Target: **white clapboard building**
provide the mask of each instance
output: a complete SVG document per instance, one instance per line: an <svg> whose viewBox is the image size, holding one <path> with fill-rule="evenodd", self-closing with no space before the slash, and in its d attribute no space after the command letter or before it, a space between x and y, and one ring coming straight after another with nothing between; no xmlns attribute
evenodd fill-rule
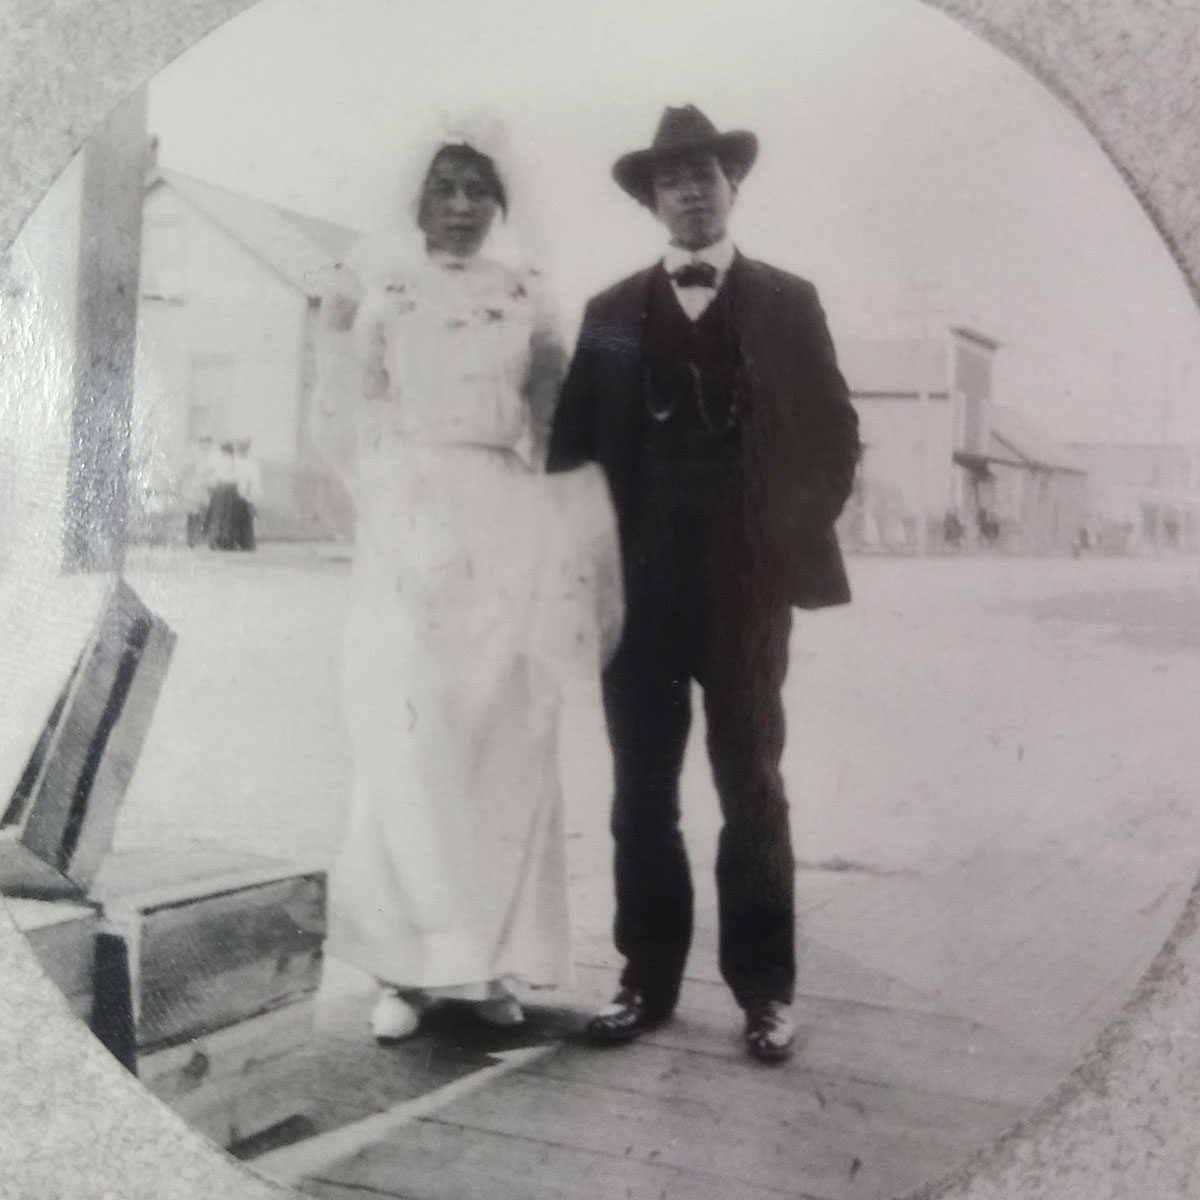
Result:
<svg viewBox="0 0 1200 1200"><path fill-rule="evenodd" d="M355 239L354 231L169 171L156 171L149 180L145 199L134 414L134 501L144 534L174 539L181 535L189 469L203 437L218 443L249 437L264 480L258 528L261 536L332 536L345 518L325 487L307 442L305 415L313 381L314 345L322 280Z"/></svg>
<svg viewBox="0 0 1200 1200"><path fill-rule="evenodd" d="M840 526L845 543L853 549L910 552L926 547L985 545L1015 551L1036 553L1069 551L1079 535L1085 509L1085 470L1077 455L1018 413L994 402L993 367L999 343L966 327L949 326L925 339L840 339L839 359L859 414L863 454L855 490Z"/></svg>

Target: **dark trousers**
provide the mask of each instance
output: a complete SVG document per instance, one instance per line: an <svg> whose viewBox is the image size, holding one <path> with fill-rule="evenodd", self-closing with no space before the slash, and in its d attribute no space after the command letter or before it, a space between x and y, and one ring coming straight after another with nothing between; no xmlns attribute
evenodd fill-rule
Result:
<svg viewBox="0 0 1200 1200"><path fill-rule="evenodd" d="M737 523L680 511L660 517L641 568L629 573L625 636L603 679L605 711L614 758L615 786L612 827L615 843L616 947L626 959L621 984L644 990L652 1007L665 1015L677 1000L692 933L693 892L680 823L679 777L690 727L692 679L701 685L708 732L707 746L723 817L716 865L720 970L742 1007L764 999L792 1000L795 976L793 862L786 800L779 765L786 734L780 692L786 674L791 611L782 591L757 564Z"/></svg>

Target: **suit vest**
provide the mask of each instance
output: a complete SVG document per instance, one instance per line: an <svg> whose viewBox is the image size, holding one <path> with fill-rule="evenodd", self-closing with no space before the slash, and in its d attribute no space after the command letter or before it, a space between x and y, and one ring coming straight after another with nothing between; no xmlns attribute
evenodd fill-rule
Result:
<svg viewBox="0 0 1200 1200"><path fill-rule="evenodd" d="M642 353L643 448L642 459L644 480L659 501L675 500L681 503L726 506L739 481L741 419L747 395L734 325L732 288L724 285L694 324L681 308L665 270L656 269L649 295Z"/></svg>

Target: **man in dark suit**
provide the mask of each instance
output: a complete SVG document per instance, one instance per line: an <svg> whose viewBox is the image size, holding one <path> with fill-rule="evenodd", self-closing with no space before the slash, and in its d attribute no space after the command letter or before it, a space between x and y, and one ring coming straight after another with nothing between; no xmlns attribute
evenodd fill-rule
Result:
<svg viewBox="0 0 1200 1200"><path fill-rule="evenodd" d="M617 183L661 220L671 238L664 259L590 300L552 429L548 463L554 471L596 460L607 475L618 517L626 585L626 626L620 646L603 676L603 697L614 760L615 942L626 961L616 999L589 1020L588 1036L599 1045L630 1041L666 1020L676 1006L692 931L692 886L680 826L679 777L690 724L692 679L703 689L710 759L723 816L717 865L720 970L745 1013L745 1039L751 1055L769 1063L788 1057L794 1036L794 864L780 761L786 732L780 693L786 672L792 606L815 608L849 601L849 586L832 526L851 489L858 452L857 421L814 288L806 281L741 255L728 238L727 222L739 186L756 159L758 139L746 130L721 134L697 108L666 109L650 148L623 156L613 168Z"/></svg>

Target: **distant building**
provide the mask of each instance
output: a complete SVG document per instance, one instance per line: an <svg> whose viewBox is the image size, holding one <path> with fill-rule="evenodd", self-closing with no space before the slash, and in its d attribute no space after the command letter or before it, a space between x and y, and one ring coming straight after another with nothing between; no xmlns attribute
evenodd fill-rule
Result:
<svg viewBox="0 0 1200 1200"><path fill-rule="evenodd" d="M929 339L883 340L847 339L838 342L839 358L860 417L863 454L856 489L840 527L849 545L863 549L914 551L921 545L920 521L924 520L926 546L988 545L1024 552L1067 552L1078 537L1085 510L1085 469L1069 450L1015 412L995 405L993 398L993 360L999 344L974 330L954 326Z"/></svg>
<svg viewBox="0 0 1200 1200"><path fill-rule="evenodd" d="M1116 551L1200 551L1200 449L1176 445L1152 444L1072 443L1072 452L1087 466L1088 478L1086 506L1089 539L1100 548Z"/></svg>
<svg viewBox="0 0 1200 1200"><path fill-rule="evenodd" d="M321 280L354 241L353 231L168 171L156 172L148 182L145 200L134 423L134 497L144 533L175 538L181 527L186 473L202 437L222 441L250 437L264 476L259 528L264 537L334 536L346 521L345 507L314 460L306 435L307 404L313 381L315 332Z"/></svg>
<svg viewBox="0 0 1200 1200"><path fill-rule="evenodd" d="M1068 447L1054 440L1032 423L1012 410L991 406L987 442L978 450L955 450L954 461L965 471L965 512L974 515L980 538L1011 549L1032 553L1070 551L1078 545L1085 520L1087 473L1080 459Z"/></svg>
<svg viewBox="0 0 1200 1200"><path fill-rule="evenodd" d="M932 527L955 502L952 462L956 422L949 389L950 346L945 339L899 340L842 339L837 344L839 363L851 389L852 400L859 415L862 456L855 491L841 524L845 542L854 547L873 550L912 551L918 547L920 513Z"/></svg>

